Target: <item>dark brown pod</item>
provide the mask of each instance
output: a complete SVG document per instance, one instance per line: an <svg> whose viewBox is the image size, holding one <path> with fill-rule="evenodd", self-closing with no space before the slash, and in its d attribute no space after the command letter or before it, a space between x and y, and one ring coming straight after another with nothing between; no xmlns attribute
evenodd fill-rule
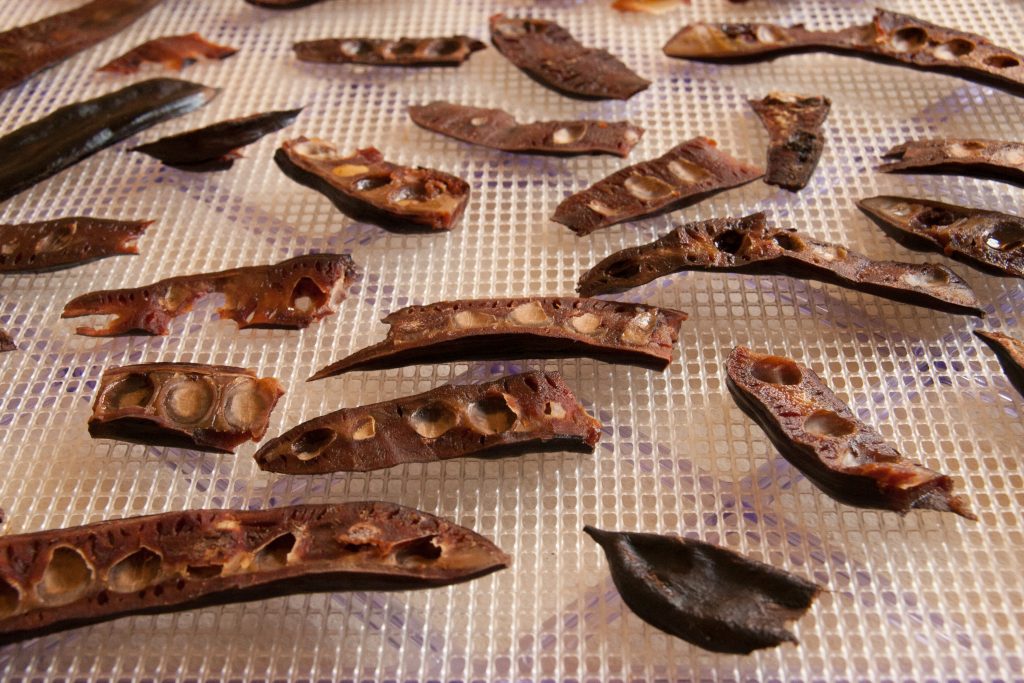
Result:
<svg viewBox="0 0 1024 683"><path fill-rule="evenodd" d="M685 59L715 62L744 62L770 60L784 55L807 52L827 52L905 66L919 70L943 73L1001 88L1015 95L1024 95L1024 57L1007 48L995 45L982 36L934 24L909 15L878 9L871 22L834 31L813 31L799 25L788 27L766 23L695 23L684 27L667 42L663 49L666 55Z"/></svg>
<svg viewBox="0 0 1024 683"><path fill-rule="evenodd" d="M913 508L952 512L971 520L977 519L965 497L955 494L952 478L907 460L874 429L859 420L845 404L839 400L814 372L785 357L757 353L743 347L735 347L727 360L728 386L738 404L766 433L783 456L824 492L839 502L858 507L890 510L905 514Z"/></svg>
<svg viewBox="0 0 1024 683"><path fill-rule="evenodd" d="M0 225L0 273L17 272L41 272L71 267L119 254L139 254L136 242L154 221L124 221L86 217L67 217L32 223Z"/></svg>
<svg viewBox="0 0 1024 683"><path fill-rule="evenodd" d="M258 378L255 372L243 368L185 363L150 363L112 368L104 371L88 425L92 438L106 438L150 445L182 447L215 452L234 452L235 447L246 441L260 441L267 430L270 415L284 391L275 378Z"/></svg>
<svg viewBox="0 0 1024 683"><path fill-rule="evenodd" d="M814 240L793 230L770 227L764 213L756 213L745 217L717 219L685 224L651 243L619 251L605 258L580 278L576 289L585 296L623 291L676 272L707 271L779 275L815 280L893 300L951 313L984 316L984 312L969 285L951 270L936 264L917 264L869 259L840 245Z"/></svg>
<svg viewBox="0 0 1024 683"><path fill-rule="evenodd" d="M490 18L490 30L493 44L510 62L540 84L564 95L582 99L614 99L625 100L649 87L651 82L639 76L606 50L587 47L581 44L565 29L554 22L535 19L517 19L498 14Z"/></svg>
<svg viewBox="0 0 1024 683"><path fill-rule="evenodd" d="M0 328L0 352L8 352L17 350L17 347L11 335L4 329Z"/></svg>
<svg viewBox="0 0 1024 683"><path fill-rule="evenodd" d="M237 48L215 44L210 42L197 33L161 37L143 43L99 68L98 71L122 74L135 74L144 62L160 64L166 68L179 71L201 58L222 60L237 53Z"/></svg>
<svg viewBox="0 0 1024 683"><path fill-rule="evenodd" d="M596 230L627 221L661 214L681 208L721 191L751 182L764 174L762 169L740 161L718 149L715 141L705 137L698 137L678 145L659 158L628 166L562 201L551 219L567 226L579 235L586 235Z"/></svg>
<svg viewBox="0 0 1024 683"><path fill-rule="evenodd" d="M368 222L399 231L429 231L452 230L468 204L470 185L460 178L434 169L403 166L385 161L380 151L372 147L360 150L348 157L342 156L333 145L323 140L301 137L286 142L276 151L275 162L288 177L325 195L343 213L353 219Z"/></svg>
<svg viewBox="0 0 1024 683"><path fill-rule="evenodd" d="M932 139L911 141L894 147L884 154L883 158L890 161L879 166L878 171L889 173L911 173L957 175L997 180L1024 186L1024 143L970 139Z"/></svg>
<svg viewBox="0 0 1024 683"><path fill-rule="evenodd" d="M216 604L248 601L304 592L333 592L345 590L406 590L443 586L476 578L509 566L509 558L489 540L467 529L423 511L383 502L356 502L330 505L302 505L263 510L187 510L102 522L78 527L0 537L0 644L132 614L173 612Z"/></svg>
<svg viewBox="0 0 1024 683"><path fill-rule="evenodd" d="M395 368L409 365L466 360L508 360L530 358L564 358L583 357L662 370L670 364L679 329L688 314L674 309L591 299L534 297L530 298L461 300L403 308L382 319L390 328L384 341L361 350L316 372L310 381L352 371Z"/></svg>
<svg viewBox="0 0 1024 683"><path fill-rule="evenodd" d="M103 327L78 327L76 333L88 336L112 336L126 334L164 335L168 333L171 320L190 311L198 300L210 294L221 293L225 295L225 304L218 312L221 318L234 320L242 330L250 327L300 329L334 312L331 306L332 293L340 280L341 298L356 276L356 268L349 255L329 254L311 254L293 258L276 264L237 268L213 273L173 277L142 287L92 292L77 297L65 306L62 318L72 318L90 315L114 315L114 319Z"/></svg>
<svg viewBox="0 0 1024 683"><path fill-rule="evenodd" d="M1006 375L1018 392L1024 396L1024 342L999 332L988 332L980 330L975 330L974 334L981 339L995 352Z"/></svg>
<svg viewBox="0 0 1024 683"><path fill-rule="evenodd" d="M588 413L558 373L529 372L475 385L445 385L420 394L366 406L340 410L303 423L264 444L253 456L262 470L288 474L314 474L334 472L361 472L387 468L406 463L433 462L456 458L504 456L538 452L565 451L592 453L600 435L600 423Z"/></svg>
<svg viewBox="0 0 1024 683"><path fill-rule="evenodd" d="M473 107L438 101L426 105L408 107L410 118L422 128L473 144L509 152L565 156L588 154L608 154L626 157L641 137L645 130L626 121L610 122L595 120L549 121L519 124L511 114L502 110Z"/></svg>
<svg viewBox="0 0 1024 683"><path fill-rule="evenodd" d="M825 139L822 128L831 106L830 99L820 96L803 96L785 93L772 93L761 100L750 100L749 103L769 133L770 138L764 182L792 191L797 191L806 187L818 163L824 147Z"/></svg>
<svg viewBox="0 0 1024 683"><path fill-rule="evenodd" d="M486 49L486 44L469 36L456 35L441 37L386 39L358 37L334 38L297 42L292 46L298 60L308 62L321 63L419 67L438 66L458 66L467 61L474 52Z"/></svg>
<svg viewBox="0 0 1024 683"><path fill-rule="evenodd" d="M663 631L709 651L746 655L758 649L778 646L784 642L799 643L787 624L805 615L822 588L813 582L723 548L692 539L654 534L604 531L587 525L584 530L604 549L614 583L626 605L643 620Z"/></svg>
<svg viewBox="0 0 1024 683"><path fill-rule="evenodd" d="M1024 218L1009 214L965 207L930 200L888 196L878 196L860 200L857 205L893 238L910 248L927 251L936 251L989 272L1024 277Z"/></svg>

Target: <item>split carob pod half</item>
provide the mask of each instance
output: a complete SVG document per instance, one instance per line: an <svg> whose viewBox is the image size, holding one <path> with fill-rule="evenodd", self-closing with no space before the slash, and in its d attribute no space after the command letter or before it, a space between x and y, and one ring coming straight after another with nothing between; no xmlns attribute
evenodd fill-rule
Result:
<svg viewBox="0 0 1024 683"><path fill-rule="evenodd" d="M727 360L728 386L738 404L766 433L783 456L826 494L839 502L857 507L890 510L904 514L913 509L921 509L952 512L971 520L977 519L965 497L954 494L955 485L951 478L906 459L873 428L859 420L813 371L786 357L758 353L744 347L735 347Z"/></svg>
<svg viewBox="0 0 1024 683"><path fill-rule="evenodd" d="M715 193L751 182L764 175L762 169L738 160L717 148L717 143L709 138L698 137L678 145L661 157L626 167L562 201L555 210L551 220L565 225L581 236L626 221L663 214L697 202Z"/></svg>
<svg viewBox="0 0 1024 683"><path fill-rule="evenodd" d="M749 103L769 133L770 138L764 182L792 191L797 191L806 187L818 163L824 148L825 138L822 129L831 107L830 99L820 96L804 96L787 93L772 93L760 100L750 100Z"/></svg>
<svg viewBox="0 0 1024 683"><path fill-rule="evenodd" d="M606 154L626 157L644 133L644 129L625 121L609 122L598 120L545 121L521 124L510 114L502 110L467 106L440 101L428 104L408 107L411 120L422 128L466 142L507 152L564 156L590 154Z"/></svg>
<svg viewBox="0 0 1024 683"><path fill-rule="evenodd" d="M823 588L810 581L767 564L752 560L730 550L693 539L648 533L606 531L587 526L583 529L604 549L613 580L624 602L640 618L666 633L713 652L748 654L758 649L774 647L786 642L799 643L787 624L805 615Z"/></svg>
<svg viewBox="0 0 1024 683"><path fill-rule="evenodd" d="M895 173L957 175L1002 181L1018 185L1024 185L1024 143L981 139L953 139L946 138L908 141L889 150L883 156L886 162L876 168L881 172Z"/></svg>
<svg viewBox="0 0 1024 683"><path fill-rule="evenodd" d="M91 436L151 445L181 447L217 452L234 452L234 448L248 440L259 442L266 432L271 412L285 391L275 378L258 378L255 372L244 368L186 363L148 363L111 368L104 371L88 425Z"/></svg>
<svg viewBox="0 0 1024 683"><path fill-rule="evenodd" d="M0 201L6 200L103 149L163 121L188 113L206 104L218 94L219 90L183 80L161 78L142 81L97 98L65 106L38 120L0 137Z"/></svg>
<svg viewBox="0 0 1024 683"><path fill-rule="evenodd" d="M12 337L6 330L0 328L0 353L14 351L18 349Z"/></svg>
<svg viewBox="0 0 1024 683"><path fill-rule="evenodd" d="M121 74L133 74L138 72L143 63L159 64L168 69L178 71L202 58L214 60L223 60L237 53L237 48L215 44L205 39L198 32L184 35L166 36L150 40L132 49L99 68L98 71Z"/></svg>
<svg viewBox="0 0 1024 683"><path fill-rule="evenodd" d="M662 51L668 56L692 60L716 62L745 62L770 60L788 54L812 52L827 52L864 58L926 71L938 72L997 87L1016 95L1024 95L1024 57L1007 48L995 45L982 36L934 24L909 15L878 8L871 22L833 31L808 30L801 24L789 27L767 23L695 23L684 27L667 42Z"/></svg>
<svg viewBox="0 0 1024 683"><path fill-rule="evenodd" d="M463 64L476 52L487 48L483 42L467 36L455 35L450 36L415 38L403 37L397 40L377 38L357 37L330 38L297 42L292 45L297 59L304 62L382 66L417 67L454 67Z"/></svg>
<svg viewBox="0 0 1024 683"><path fill-rule="evenodd" d="M891 196L877 196L860 200L857 206L889 235L905 246L914 249L941 253L985 271L1024 278L1024 218L1000 212L964 207L931 200Z"/></svg>
<svg viewBox="0 0 1024 683"><path fill-rule="evenodd" d="M612 253L579 278L577 290L585 296L621 292L677 272L694 271L727 272L786 276L819 281L905 303L950 313L983 317L985 312L968 284L954 272L938 264L921 264L873 260L836 244L815 240L794 230L770 226L763 212L739 218L731 217L684 224L651 243Z"/></svg>
<svg viewBox="0 0 1024 683"><path fill-rule="evenodd" d="M504 456L535 452L566 451L592 453L600 435L600 423L588 413L558 373L529 372L479 384L442 386L418 395L355 408L343 409L303 423L264 444L253 456L262 470L288 474L315 474L333 472L360 472L383 469L406 463L440 461L454 458Z"/></svg>
<svg viewBox="0 0 1024 683"><path fill-rule="evenodd" d="M999 332L989 332L975 329L974 334L985 342L996 354L1002 368L1007 377L1022 396L1024 396L1024 341Z"/></svg>
<svg viewBox="0 0 1024 683"><path fill-rule="evenodd" d="M490 18L491 38L495 48L515 66L541 85L567 96L582 99L611 99L626 100L649 87L650 81L636 74L617 58L606 50L587 47L578 42L567 30L552 21L514 18L498 14Z"/></svg>
<svg viewBox="0 0 1024 683"><path fill-rule="evenodd" d="M90 315L111 315L116 317L103 327L84 326L76 329L77 334L89 336L112 336L126 334L166 335L171 320L190 311L197 301L211 294L222 293L226 301L218 312L221 319L231 319L242 329L251 328L301 329L333 313L331 301L337 291L341 299L357 275L356 266L347 254L309 254L270 265L242 267L213 273L172 277L142 287L91 292L75 298L65 306L61 318L72 318Z"/></svg>
<svg viewBox="0 0 1024 683"><path fill-rule="evenodd" d="M131 221L75 216L30 223L0 225L0 273L14 273L41 272L73 267L110 256L138 254L137 241L154 221L147 220Z"/></svg>
<svg viewBox="0 0 1024 683"><path fill-rule="evenodd" d="M391 313L382 321L390 326L385 340L320 369L309 380L316 380L348 372L393 368L411 365L468 360L509 360L531 358L564 358L585 357L610 362L663 370L670 364L679 329L688 314L674 309L593 299L534 297L528 298L461 300L407 307Z"/></svg>
<svg viewBox="0 0 1024 683"><path fill-rule="evenodd" d="M357 590L405 590L437 587L474 579L509 566L510 558L489 540L464 527L419 510L385 502L356 502L324 505L302 505L262 510L186 510L96 523L84 526L0 537L0 643L8 643L131 614L180 611L209 605L257 600L297 593Z"/></svg>

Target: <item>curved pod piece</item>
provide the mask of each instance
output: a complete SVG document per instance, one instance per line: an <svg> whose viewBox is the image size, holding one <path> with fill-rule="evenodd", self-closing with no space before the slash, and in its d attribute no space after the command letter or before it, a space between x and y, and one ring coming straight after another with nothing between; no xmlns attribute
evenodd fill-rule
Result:
<svg viewBox="0 0 1024 683"><path fill-rule="evenodd" d="M248 440L259 442L266 432L271 414L284 390L275 378L258 378L255 372L243 368L185 363L152 363L116 367L103 372L88 427L92 438L106 438L150 445L183 447L216 452L234 452L235 447Z"/></svg>
<svg viewBox="0 0 1024 683"><path fill-rule="evenodd" d="M764 182L792 191L797 191L806 187L818 163L824 147L825 139L822 128L831 106L830 100L822 96L803 96L786 93L772 93L761 100L750 100L749 103L769 133L770 138Z"/></svg>
<svg viewBox="0 0 1024 683"><path fill-rule="evenodd" d="M1003 371L1020 394L1024 397L1024 342L1008 335L997 332L988 332L975 329L974 334L981 339L996 353Z"/></svg>
<svg viewBox="0 0 1024 683"><path fill-rule="evenodd" d="M0 225L0 273L23 272L40 272L72 267L114 255L131 255L139 253L136 242L154 221L125 221L76 216L31 223Z"/></svg>
<svg viewBox="0 0 1024 683"><path fill-rule="evenodd" d="M613 99L626 100L649 87L650 81L639 76L606 50L586 47L578 42L566 29L551 21L532 19L517 19L498 14L490 18L491 39L494 45L511 63L541 85L567 96L583 99Z"/></svg>
<svg viewBox="0 0 1024 683"><path fill-rule="evenodd" d="M434 66L459 66L470 58L473 53L487 48L483 42L467 36L456 35L439 37L387 39L356 37L332 38L298 42L292 46L298 60L308 62L320 63L423 67Z"/></svg>
<svg viewBox="0 0 1024 683"><path fill-rule="evenodd" d="M510 558L485 537L429 513L385 502L359 502L329 505L303 505L263 510L188 510L102 522L73 528L0 536L0 588L5 599L0 605L0 643L7 643L131 614L179 611L214 604L248 601L297 593L354 590L401 590L439 587L479 577L508 566Z"/></svg>
<svg viewBox="0 0 1024 683"><path fill-rule="evenodd" d="M0 353L14 351L18 349L11 335L4 329L0 328Z"/></svg>
<svg viewBox="0 0 1024 683"><path fill-rule="evenodd" d="M926 139L906 142L891 149L882 156L889 161L879 166L877 170L887 173L910 173L958 175L1002 181L1024 186L1024 143L973 139Z"/></svg>
<svg viewBox="0 0 1024 683"><path fill-rule="evenodd" d="M784 642L799 643L787 625L807 613L822 588L813 582L723 548L692 539L654 534L604 531L587 525L584 529L602 548L606 555L613 580L624 602L635 614L658 629L709 651L747 655L758 649L778 646Z"/></svg>
<svg viewBox="0 0 1024 683"><path fill-rule="evenodd" d="M98 71L121 74L136 74L143 63L155 63L177 72L201 58L216 60L222 60L237 53L237 48L211 43L196 32L187 35L166 36L150 40L134 48L99 68Z"/></svg>
<svg viewBox="0 0 1024 683"><path fill-rule="evenodd" d="M402 231L419 230L452 230L468 204L470 185L460 178L434 169L403 166L385 161L380 151L372 147L360 150L347 157L341 155L333 145L323 140L301 137L286 142L276 151L275 161L285 174L297 182L323 194L343 213L351 218Z"/></svg>
<svg viewBox="0 0 1024 683"><path fill-rule="evenodd" d="M965 207L929 200L890 196L878 196L860 200L857 205L888 234L909 248L938 252L987 271L1024 278L1024 218L1009 214Z"/></svg>
<svg viewBox="0 0 1024 683"><path fill-rule="evenodd" d="M858 507L890 510L904 514L915 508L951 512L972 520L977 519L965 497L955 494L952 479L906 459L875 430L859 420L813 371L786 357L756 353L744 347L735 347L727 360L728 386L738 404L766 433L783 456L824 492L839 502Z"/></svg>
<svg viewBox="0 0 1024 683"><path fill-rule="evenodd" d="M765 214L760 212L741 218L724 218L684 224L651 243L619 251L603 259L580 278L576 290L586 296L624 291L676 272L693 271L729 272L787 276L819 281L901 302L951 313L983 317L985 313L970 286L951 270L936 264L917 264L869 259L840 245L814 240L796 231L768 226Z"/></svg>
<svg viewBox="0 0 1024 683"><path fill-rule="evenodd" d="M172 277L143 287L92 292L77 297L65 306L62 318L72 318L90 315L114 315L114 319L103 327L78 327L76 333L88 336L111 336L134 333L156 335L168 334L170 320L189 312L197 301L210 294L221 293L225 295L225 304L218 312L221 318L234 320L242 330L249 327L299 329L333 313L331 302L337 284L342 297L357 275L356 267L349 255L327 254L311 254L293 258L276 264L244 267L212 273Z"/></svg>

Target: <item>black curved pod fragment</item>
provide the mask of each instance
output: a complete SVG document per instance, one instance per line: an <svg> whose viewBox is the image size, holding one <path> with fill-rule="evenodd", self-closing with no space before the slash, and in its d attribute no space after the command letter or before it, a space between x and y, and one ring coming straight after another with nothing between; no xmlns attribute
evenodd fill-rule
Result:
<svg viewBox="0 0 1024 683"><path fill-rule="evenodd" d="M456 67L464 63L476 52L487 48L483 42L463 35L437 37L388 39L357 37L331 38L298 42L292 46L296 56L301 61L319 63L409 67Z"/></svg>
<svg viewBox="0 0 1024 683"><path fill-rule="evenodd" d="M137 241L154 221L126 221L76 216L29 223L0 225L0 273L27 272L41 272L73 267L110 256L138 254Z"/></svg>
<svg viewBox="0 0 1024 683"><path fill-rule="evenodd" d="M985 342L996 354L1007 377L1022 396L1024 396L1024 341L999 332L989 332L975 329L974 334Z"/></svg>
<svg viewBox="0 0 1024 683"><path fill-rule="evenodd" d="M908 141L889 150L882 156L887 162L877 167L880 172L890 173L957 175L1002 181L1024 187L1024 143L981 139L953 139L945 138Z"/></svg>

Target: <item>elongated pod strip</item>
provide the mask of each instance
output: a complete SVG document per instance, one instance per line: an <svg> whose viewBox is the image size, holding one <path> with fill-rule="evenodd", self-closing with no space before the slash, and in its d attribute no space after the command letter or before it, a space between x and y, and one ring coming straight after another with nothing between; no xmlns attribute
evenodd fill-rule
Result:
<svg viewBox="0 0 1024 683"><path fill-rule="evenodd" d="M825 493L839 502L859 507L890 510L905 514L913 508L952 512L971 520L976 519L966 498L955 493L952 479L906 459L873 428L859 420L813 371L786 357L756 353L744 347L735 347L727 360L728 386L738 404L766 433L785 458Z"/></svg>
<svg viewBox="0 0 1024 683"><path fill-rule="evenodd" d="M1024 95L1024 57L1007 48L995 45L982 36L930 23L909 15L878 9L871 22L834 31L807 30L802 24L789 27L766 23L697 23L686 26L673 36L663 48L665 54L671 57L710 62L743 62L769 60L783 55L805 52L828 52L865 58L926 71L939 72L998 87L1018 96Z"/></svg>
<svg viewBox="0 0 1024 683"><path fill-rule="evenodd" d="M385 161L380 151L372 147L360 150L349 156L342 156L333 145L323 140L302 137L285 142L276 152L275 161L288 177L325 195L343 213L351 218L398 230L452 230L468 204L470 185L460 178L434 169L403 166Z"/></svg>
<svg viewBox="0 0 1024 683"><path fill-rule="evenodd" d="M382 319L390 328L384 341L361 350L316 372L311 381L347 372L402 367L409 365L465 360L508 360L528 358L560 358L583 357L662 370L670 364L679 329L688 314L673 309L592 299L535 297L529 298L460 300L403 308Z"/></svg>
<svg viewBox="0 0 1024 683"><path fill-rule="evenodd" d="M678 145L659 158L628 166L562 201L551 219L567 226L580 236L623 222L676 210L718 192L750 182L764 175L762 169L743 162L718 149L715 141L705 137L698 137Z"/></svg>
<svg viewBox="0 0 1024 683"><path fill-rule="evenodd" d="M485 537L426 512L385 502L357 502L328 505L302 505L263 510L187 510L96 523L73 528L0 537L0 642L11 642L131 614L179 611L214 604L248 601L297 593L354 590L403 590L436 587L476 578L509 566L509 557Z"/></svg>
<svg viewBox="0 0 1024 683"><path fill-rule="evenodd" d="M511 18L498 13L490 18L491 39L494 45L510 62L538 83L564 95L582 99L614 99L625 100L649 87L650 81L639 76L606 50L587 47L581 44L565 29L556 23L544 20Z"/></svg>
<svg viewBox="0 0 1024 683"><path fill-rule="evenodd" d="M125 221L87 217L66 217L33 223L0 225L0 273L17 272L40 272L76 266L98 259L120 254L138 254L137 241L153 221Z"/></svg>
<svg viewBox="0 0 1024 683"><path fill-rule="evenodd" d="M216 60L222 60L237 53L236 48L212 43L196 33L182 35L166 36L150 40L132 49L99 68L98 71L122 74L137 73L143 63L152 63L159 64L168 69L179 71L201 58Z"/></svg>
<svg viewBox="0 0 1024 683"><path fill-rule="evenodd" d="M805 615L822 588L813 582L723 548L692 539L654 534L605 531L587 525L584 529L605 551L613 580L624 602L639 617L662 631L712 652L747 654L759 649L777 646L785 642L799 643L787 624Z"/></svg>
<svg viewBox="0 0 1024 683"><path fill-rule="evenodd" d="M750 100L749 103L769 133L770 139L767 160L767 171L763 182L793 191L803 189L808 183L817 165L823 150L825 141L822 127L831 107L830 99L820 96L803 96L785 93L772 93L761 100Z"/></svg>
<svg viewBox="0 0 1024 683"><path fill-rule="evenodd" d="M16 86L38 72L48 68L120 32L159 4L163 0L94 0L72 10L50 16L36 22L0 33L0 91Z"/></svg>
<svg viewBox="0 0 1024 683"><path fill-rule="evenodd" d="M857 205L888 234L909 248L938 252L987 271L1024 278L1024 218L1009 214L965 207L930 200L888 196L878 196L860 200Z"/></svg>
<svg viewBox="0 0 1024 683"><path fill-rule="evenodd" d="M0 201L5 200L115 143L165 120L185 114L201 107L218 94L218 90L186 81L171 79L154 79L140 82L101 97L65 106L0 138Z"/></svg>
<svg viewBox="0 0 1024 683"><path fill-rule="evenodd" d="M487 48L484 42L462 35L440 37L387 39L356 37L334 38L298 42L293 45L296 58L305 62L386 66L409 66L416 67L439 66L458 66L468 60L473 53Z"/></svg>
<svg viewBox="0 0 1024 683"><path fill-rule="evenodd" d="M952 271L938 264L916 264L891 261L875 261L839 245L812 239L795 231L769 226L765 214L760 212L741 218L723 218L685 224L651 243L619 251L605 258L580 278L576 290L586 296L624 291L676 272L691 271L731 272L788 276L819 281L893 300L951 313L984 316L985 312L968 284Z"/></svg>
<svg viewBox="0 0 1024 683"><path fill-rule="evenodd" d="M108 438L150 445L183 447L216 452L234 452L235 447L248 440L259 442L266 432L271 414L284 390L275 378L258 378L254 372L243 368L185 363L148 363L107 369L102 376L88 427L92 438Z"/></svg>
<svg viewBox="0 0 1024 683"><path fill-rule="evenodd" d="M997 332L988 332L980 330L975 330L974 334L981 339L995 352L1006 375L1020 394L1024 397L1024 342L1008 335Z"/></svg>
<svg viewBox="0 0 1024 683"><path fill-rule="evenodd" d="M17 350L17 347L11 335L4 329L0 328L0 352L8 352Z"/></svg>
<svg viewBox="0 0 1024 683"><path fill-rule="evenodd" d="M76 297L65 306L62 318L72 318L90 315L112 315L116 317L103 327L82 326L76 329L77 334L89 336L110 336L134 333L156 335L168 334L170 320L188 312L199 299L214 293L225 294L225 304L218 312L221 318L234 320L242 330L250 327L300 329L332 313L331 301L334 290L338 287L342 298L358 272L349 255L327 254L312 254L296 257L276 264L237 268L213 273L172 277L143 287L92 292Z"/></svg>
<svg viewBox="0 0 1024 683"><path fill-rule="evenodd" d="M638 12L650 14L663 14L682 7L689 4L689 0L614 0L611 5L612 8L621 12Z"/></svg>
<svg viewBox="0 0 1024 683"><path fill-rule="evenodd" d="M878 166L878 170L887 173L919 173L957 175L997 180L1024 186L1024 143L973 139L926 139L906 142L891 149L882 156L888 162Z"/></svg>
<svg viewBox="0 0 1024 683"><path fill-rule="evenodd" d="M550 121L519 124L511 114L502 110L473 107L437 101L426 105L408 107L410 118L420 127L469 143L509 152L555 155L610 154L625 157L640 139L645 130L628 122L608 122L596 120Z"/></svg>

